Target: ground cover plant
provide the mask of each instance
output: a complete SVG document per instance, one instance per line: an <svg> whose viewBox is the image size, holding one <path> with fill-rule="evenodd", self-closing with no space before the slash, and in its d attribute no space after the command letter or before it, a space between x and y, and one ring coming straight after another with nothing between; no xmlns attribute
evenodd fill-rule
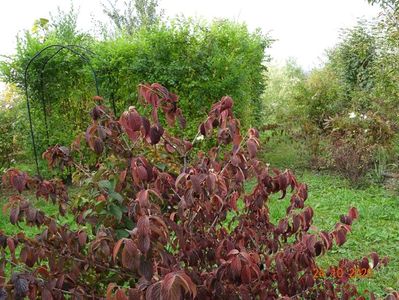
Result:
<svg viewBox="0 0 399 300"><path fill-rule="evenodd" d="M97 104L91 111L92 123L85 132L84 141L79 138L69 148L57 145L49 148L43 155L48 161L50 167L73 167L77 169L73 177L75 184L80 184L78 191L69 198L66 186L58 179L43 180L12 168L3 176L3 183L16 189L18 193L10 196L5 208L9 210L11 223L17 225L21 222L42 228L34 238L21 233L13 234L1 233L1 297L63 299L67 296L76 299L92 298L123 299L268 299L283 298L348 299L352 297L365 298L349 280L354 277L366 277L389 261L374 252L355 260L341 259L337 264L321 268L315 258L326 254L335 244L340 246L344 244L355 220L360 216L356 207L348 207L333 226L325 231L312 226L314 210L304 204L308 197L307 185L298 181L290 170L273 170L256 158L260 145L258 132L252 128L245 133L240 131L240 122L233 115L233 100L226 96L212 106L207 118L200 124L196 138L190 142L167 133L177 120L182 129L186 123L178 104L178 97L159 84L139 86L140 100L147 108L150 117L139 114L135 107L131 107L117 120L99 97L94 97ZM32 202L25 197L26 189L58 204L60 216L72 213L75 219L72 226L35 208ZM280 201L286 201L287 189L291 195L283 213L276 221L271 217L269 206L273 194L279 194ZM98 155L96 163L90 166L77 159L84 143ZM203 136L215 144L208 153L194 151ZM253 188L246 192L247 183L253 183ZM242 209L238 210L238 203L243 203ZM393 292L390 299L399 297Z"/></svg>

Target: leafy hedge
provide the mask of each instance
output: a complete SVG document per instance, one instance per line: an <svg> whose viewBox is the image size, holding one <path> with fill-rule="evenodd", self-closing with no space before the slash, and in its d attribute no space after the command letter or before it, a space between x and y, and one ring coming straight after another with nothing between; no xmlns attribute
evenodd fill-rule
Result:
<svg viewBox="0 0 399 300"><path fill-rule="evenodd" d="M17 97L15 93L15 86L9 86L0 96L2 100L0 104L0 172L10 167L15 161L20 159L24 155L22 146L20 143L27 126L29 126L25 121L24 114L26 107Z"/></svg>
<svg viewBox="0 0 399 300"><path fill-rule="evenodd" d="M265 68L263 64L265 50L270 44L269 40L258 32L250 33L245 25L238 24L227 21L219 21L208 24L203 24L188 20L175 20L169 25L162 24L148 29L141 29L132 36L98 43L95 50L99 55L99 59L95 63L104 78L103 86L114 91L116 97L120 107L125 107L126 103L119 99L136 99L137 95L136 85L142 82L159 82L181 95L181 106L189 115L191 134L197 129L192 126L206 114L206 108L216 100L227 93L238 100L237 112L247 125L256 122L260 106L259 100L264 86L263 72Z"/></svg>
<svg viewBox="0 0 399 300"><path fill-rule="evenodd" d="M46 25L41 34L26 32L25 36L19 40L16 53L10 60L1 64L1 75L3 80L23 87L23 72L30 58L38 51L51 44L76 44L87 48L95 54L88 54L91 63L99 78L100 92L106 99L113 98L119 111L127 105L134 105L137 98L137 84L148 82L159 82L181 96L180 105L187 113L187 136L194 135L197 128L195 124L206 114L206 108L223 95L228 94L237 100L236 112L243 121L243 126L255 125L259 118L261 102L259 99L264 87L265 50L270 44L270 39L258 31L251 33L246 26L228 21L215 21L211 23L204 23L188 19L178 19L137 30L132 35L106 40L97 40L88 34L79 32L76 28L76 15L64 14L51 26ZM38 138L39 152L43 151L49 144L71 142L71 138L83 129L88 121L82 113L87 110L87 104L84 100L95 94L93 78L87 64L75 55L64 50L46 63L49 57L54 53L55 49L44 53L30 68L29 85L33 101L34 126L42 138ZM42 64L45 64L44 78L44 93L50 125L50 141L46 142L42 108L40 103L42 87L40 77ZM101 91L108 91L104 95Z"/></svg>

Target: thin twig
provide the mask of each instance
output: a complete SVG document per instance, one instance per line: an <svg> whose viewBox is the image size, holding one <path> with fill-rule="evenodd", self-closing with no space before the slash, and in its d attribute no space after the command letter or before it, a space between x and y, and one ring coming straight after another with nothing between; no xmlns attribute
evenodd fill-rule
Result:
<svg viewBox="0 0 399 300"><path fill-rule="evenodd" d="M237 152L241 149L244 142L248 135L248 132L242 139L236 151ZM222 174L229 165L231 162L231 157L229 160L218 174Z"/></svg>
<svg viewBox="0 0 399 300"><path fill-rule="evenodd" d="M222 211L224 207L224 205L222 204L215 218L210 227L211 228L213 228L214 227L216 223L219 218L220 214Z"/></svg>
<svg viewBox="0 0 399 300"><path fill-rule="evenodd" d="M60 288L55 287L51 290L56 290L65 294L82 296L84 297L88 297L92 298L95 297L95 299L101 299L101 297L90 295L86 293L76 292L77 291L72 292L67 290L64 290ZM25 266L21 265L19 265L10 260L6 258L2 258L6 261L13 265L13 266L21 268L25 272L30 274L35 273L33 270L29 269ZM46 283L45 282L45 280L41 278L35 278L35 280L36 280L42 284ZM2 276L0 276L0 277L0 278L7 279L9 278Z"/></svg>

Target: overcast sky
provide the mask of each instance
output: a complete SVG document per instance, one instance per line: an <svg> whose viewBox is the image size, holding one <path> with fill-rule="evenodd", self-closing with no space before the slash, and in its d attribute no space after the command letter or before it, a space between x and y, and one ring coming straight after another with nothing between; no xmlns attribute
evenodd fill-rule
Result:
<svg viewBox="0 0 399 300"><path fill-rule="evenodd" d="M246 22L251 30L260 27L264 33L269 32L273 38L277 40L269 51L276 62L281 62L290 57L296 58L299 64L308 70L320 64L325 49L332 47L337 41L340 28L353 26L359 17L370 19L378 14L378 8L370 6L365 0L231 0L160 0L160 7L164 9L166 16L174 16L178 14L201 17L206 19L219 18L227 18L242 22ZM35 19L42 17L48 18L50 11L54 12L58 6L64 9L69 9L71 0L0 0L0 54L11 54L15 48L16 34L22 30L31 28ZM91 28L93 17L98 19L103 17L100 3L107 0L72 0L74 7L79 8L79 27L85 30Z"/></svg>

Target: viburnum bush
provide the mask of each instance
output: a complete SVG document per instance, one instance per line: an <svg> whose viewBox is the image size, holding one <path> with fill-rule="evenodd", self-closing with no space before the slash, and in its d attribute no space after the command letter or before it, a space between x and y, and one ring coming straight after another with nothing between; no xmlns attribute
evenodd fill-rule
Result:
<svg viewBox="0 0 399 300"><path fill-rule="evenodd" d="M327 253L335 244L340 246L345 242L352 223L358 216L357 208L350 208L331 230L323 231L312 226L313 209L305 204L308 194L306 184L298 182L291 171L270 170L268 166L256 158L260 145L257 131L252 128L242 134L239 120L235 119L232 111L233 100L226 96L212 106L206 120L200 124L197 136L190 142L168 133L165 128L173 126L177 119L183 129L185 121L178 105L178 97L159 84L139 86L140 99L150 111L148 119L131 106L117 121L100 97L95 98L97 104L91 112L92 122L85 134L86 144L98 155L95 167L76 160L85 144L80 138L69 148L57 145L48 149L43 156L48 160L50 167L75 167L73 178L76 187L72 196L68 196L67 187L58 179L44 180L14 169L9 170L3 177L3 182L14 187L19 193L9 197L10 223L17 225L21 222L41 228L41 233L31 238L22 232L12 237L1 232L0 299L24 299L133 299L335 299L364 298L349 280L354 271L365 274L387 262L375 253L357 260L345 259L323 271L317 265L316 258ZM32 193L59 204L59 216L47 216L26 198L26 193ZM287 205L286 214L276 222L271 221L268 204L272 194L280 193L281 205ZM215 146L206 153L194 150L203 136L213 142ZM74 224L66 225L60 215L74 215ZM245 193L246 183L252 183L252 191ZM287 193L291 193L288 203L283 202ZM398 299L398 294L392 294L390 299Z"/></svg>
<svg viewBox="0 0 399 300"><path fill-rule="evenodd" d="M351 111L348 116L342 115L338 115L325 121L325 131L327 135L329 146L327 147L332 159L333 168L337 170L340 174L347 178L353 183L359 183L361 178L377 163L376 155L380 149L390 151L394 143L395 132L397 129L394 124L377 113L371 112L360 114Z"/></svg>

